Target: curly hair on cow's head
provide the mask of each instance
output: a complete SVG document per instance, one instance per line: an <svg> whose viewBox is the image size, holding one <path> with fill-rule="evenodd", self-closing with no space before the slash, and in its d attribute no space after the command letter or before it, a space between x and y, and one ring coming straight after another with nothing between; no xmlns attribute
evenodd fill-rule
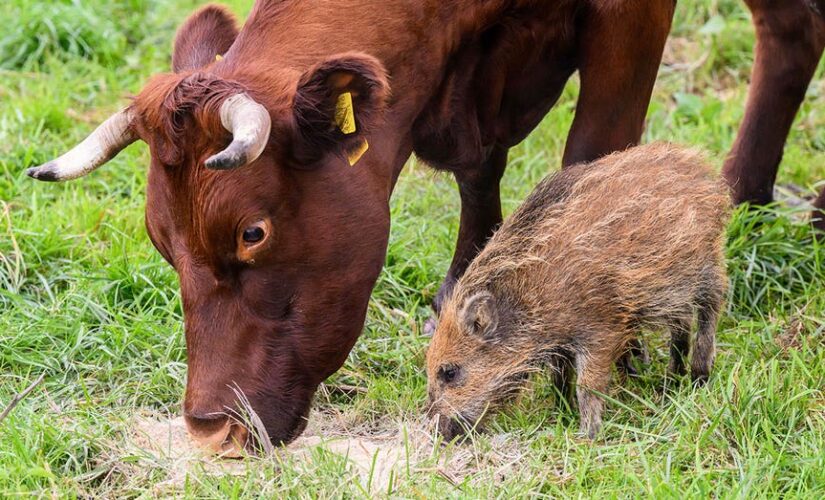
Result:
<svg viewBox="0 0 825 500"><path fill-rule="evenodd" d="M191 138L185 137L190 124L195 124L199 136L214 141L226 134L220 123L220 108L225 99L237 94L247 92L247 88L238 82L221 78L209 73L200 72L185 74L163 74L152 78L140 94L134 98L131 107L141 122L137 126L143 127L150 139L150 144L157 150L160 160L166 165L177 166L186 161L187 148L183 146L191 143Z"/></svg>

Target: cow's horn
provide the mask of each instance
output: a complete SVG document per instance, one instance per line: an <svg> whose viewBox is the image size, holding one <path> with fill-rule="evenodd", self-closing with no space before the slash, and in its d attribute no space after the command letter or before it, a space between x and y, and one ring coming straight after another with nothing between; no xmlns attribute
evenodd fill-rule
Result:
<svg viewBox="0 0 825 500"><path fill-rule="evenodd" d="M255 161L262 153L269 139L271 128L271 119L265 107L251 99L248 95L241 93L233 96L225 100L220 109L221 122L228 131L233 134L233 139L230 145L224 150L206 159L205 166L210 169L225 170L237 168Z"/></svg>
<svg viewBox="0 0 825 500"><path fill-rule="evenodd" d="M28 169L26 173L31 177L43 181L62 181L74 179L85 175L101 166L113 158L121 151L139 138L131 127L132 119L131 113L127 108L110 117L82 142L66 153L58 158L40 166Z"/></svg>

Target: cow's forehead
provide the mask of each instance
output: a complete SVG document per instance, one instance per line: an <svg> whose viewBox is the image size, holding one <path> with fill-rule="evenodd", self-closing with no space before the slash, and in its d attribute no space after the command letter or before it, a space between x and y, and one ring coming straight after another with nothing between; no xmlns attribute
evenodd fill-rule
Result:
<svg viewBox="0 0 825 500"><path fill-rule="evenodd" d="M208 170L200 164L194 165L166 166L153 161L148 190L147 218L157 217L169 223L169 232L191 253L207 256L218 257L235 251L237 232L242 224L261 218L271 217L279 206L279 195L282 191L282 180L268 158L264 157L253 164L231 171L218 171Z"/></svg>

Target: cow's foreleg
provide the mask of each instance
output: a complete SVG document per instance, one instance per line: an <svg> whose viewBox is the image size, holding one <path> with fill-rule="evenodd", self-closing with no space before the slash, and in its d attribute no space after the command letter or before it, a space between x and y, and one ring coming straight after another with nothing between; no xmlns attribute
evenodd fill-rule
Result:
<svg viewBox="0 0 825 500"><path fill-rule="evenodd" d="M674 12L674 1L663 0L656 3L623 4L618 12L611 9L592 9L588 14L583 28L586 33L579 52L579 65L581 89L575 117L566 145L563 161L564 166L594 160L602 156L637 144L641 137L645 117ZM631 359L637 357L644 363L648 362L647 351L641 341L633 339L628 350L617 363L617 368L626 375L636 375Z"/></svg>
<svg viewBox="0 0 825 500"><path fill-rule="evenodd" d="M461 200L461 210L459 231L454 255L450 267L433 303L433 307L438 314L442 304L451 292L456 282L464 272L469 264L484 246L489 238L502 222L499 185L506 166L508 149L501 146L494 146L481 168L460 170L455 173Z"/></svg>
<svg viewBox="0 0 825 500"><path fill-rule="evenodd" d="M575 117L567 142L563 162L564 166L590 161L615 151L622 150L639 142L649 102L672 19L674 7L673 0L662 0L658 2L628 2L614 8L591 8L587 14L582 29L585 34L579 52L579 65L581 89Z"/></svg>
<svg viewBox="0 0 825 500"><path fill-rule="evenodd" d="M746 0L752 12L757 36L755 64L744 118L729 156L723 168L723 174L730 186L735 203L748 202L763 204L773 201L773 187L788 133L821 57L825 40L825 21L813 13L804 0Z"/></svg>

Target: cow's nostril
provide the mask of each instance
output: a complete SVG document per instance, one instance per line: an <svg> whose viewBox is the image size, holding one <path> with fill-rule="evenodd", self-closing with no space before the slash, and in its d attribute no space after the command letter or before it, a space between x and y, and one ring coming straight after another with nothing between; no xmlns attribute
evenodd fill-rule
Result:
<svg viewBox="0 0 825 500"><path fill-rule="evenodd" d="M211 412L207 413L203 412L193 412L185 411L184 413L185 417L191 419L201 421L212 421L225 419L227 416L227 412Z"/></svg>
<svg viewBox="0 0 825 500"><path fill-rule="evenodd" d="M219 454L224 457L235 458L241 457L249 439L249 434L246 428L233 419L222 413L208 414L197 414L186 412L184 417L189 435L199 448L211 453Z"/></svg>
<svg viewBox="0 0 825 500"><path fill-rule="evenodd" d="M185 412L184 417L190 433L199 434L211 434L225 426L228 421L228 416L224 413L205 413Z"/></svg>

